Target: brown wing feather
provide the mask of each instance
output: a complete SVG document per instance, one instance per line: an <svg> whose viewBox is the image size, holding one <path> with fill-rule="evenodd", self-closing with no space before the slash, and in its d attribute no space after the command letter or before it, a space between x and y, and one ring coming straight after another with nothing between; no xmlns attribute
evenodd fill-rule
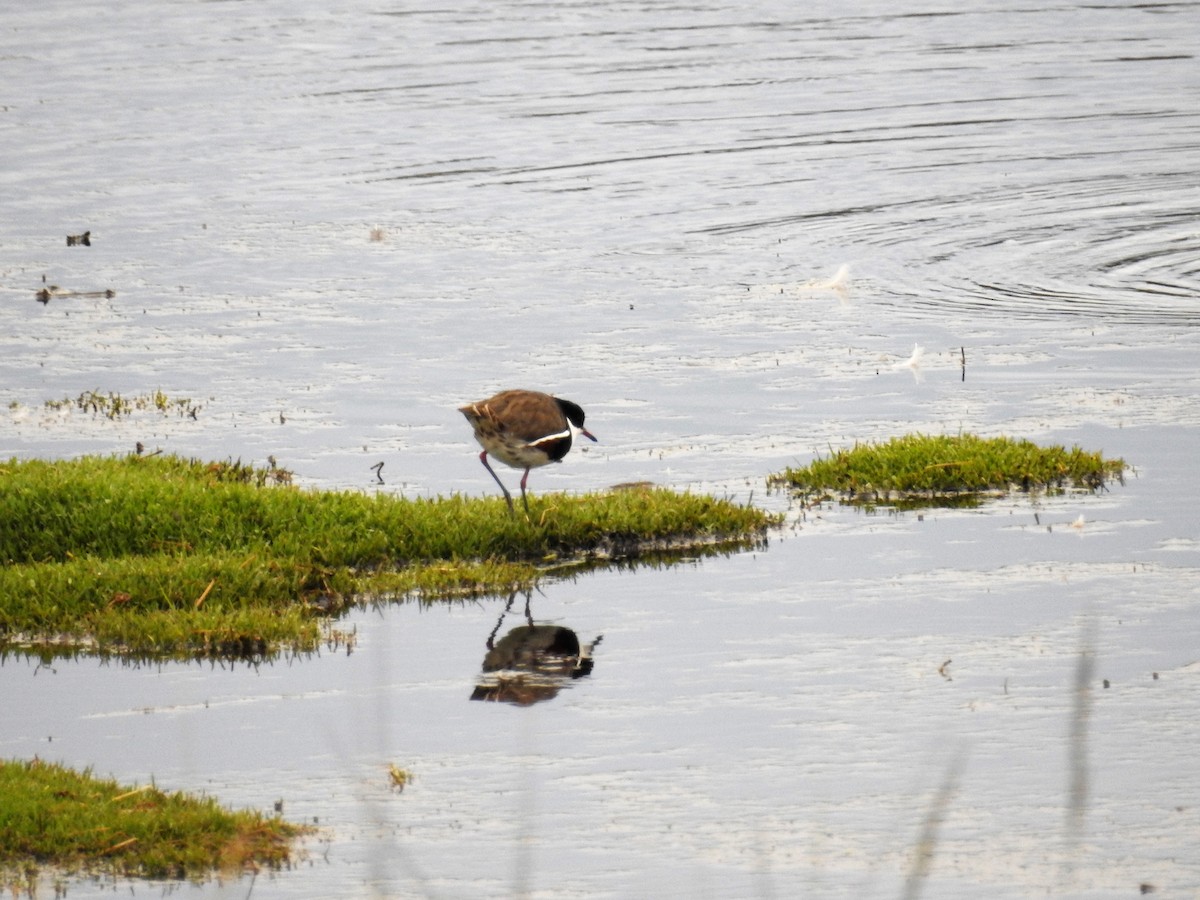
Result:
<svg viewBox="0 0 1200 900"><path fill-rule="evenodd" d="M513 390L502 392L486 402L497 420L511 433L528 442L535 442L542 438L569 430L567 420L552 397L546 393Z"/></svg>
<svg viewBox="0 0 1200 900"><path fill-rule="evenodd" d="M477 440L491 454L512 467L537 466L562 459L570 449L572 441L570 425L553 397L545 393L523 390L506 390L484 400L459 408L473 426Z"/></svg>

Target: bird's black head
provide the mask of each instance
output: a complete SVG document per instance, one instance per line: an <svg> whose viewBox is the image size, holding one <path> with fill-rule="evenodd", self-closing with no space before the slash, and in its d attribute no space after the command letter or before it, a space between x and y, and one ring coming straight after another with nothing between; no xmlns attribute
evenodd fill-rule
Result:
<svg viewBox="0 0 1200 900"><path fill-rule="evenodd" d="M582 408L574 402L555 397L555 400L560 409L569 422L585 436L594 442L598 439L588 431L584 426L585 414Z"/></svg>

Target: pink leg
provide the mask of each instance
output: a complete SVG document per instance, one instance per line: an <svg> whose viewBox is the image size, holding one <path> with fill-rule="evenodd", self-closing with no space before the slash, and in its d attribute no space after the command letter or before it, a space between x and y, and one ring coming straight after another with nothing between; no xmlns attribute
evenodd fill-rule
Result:
<svg viewBox="0 0 1200 900"><path fill-rule="evenodd" d="M526 496L526 485L530 469L531 468L527 467L520 482L522 493L522 499L527 515L529 511Z"/></svg>
<svg viewBox="0 0 1200 900"><path fill-rule="evenodd" d="M500 487L503 493L511 513L515 512L511 496L507 489L490 465L487 458L487 451L485 450L480 455L480 460L485 467ZM524 495L524 479L521 484Z"/></svg>

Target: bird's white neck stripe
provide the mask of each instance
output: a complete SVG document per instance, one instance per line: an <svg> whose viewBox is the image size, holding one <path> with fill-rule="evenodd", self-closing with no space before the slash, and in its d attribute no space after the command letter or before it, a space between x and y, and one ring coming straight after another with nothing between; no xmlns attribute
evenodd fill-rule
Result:
<svg viewBox="0 0 1200 900"><path fill-rule="evenodd" d="M531 446L537 446L544 443L549 443L571 437L572 432L569 426L567 430L554 434L545 436L534 441L529 442Z"/></svg>

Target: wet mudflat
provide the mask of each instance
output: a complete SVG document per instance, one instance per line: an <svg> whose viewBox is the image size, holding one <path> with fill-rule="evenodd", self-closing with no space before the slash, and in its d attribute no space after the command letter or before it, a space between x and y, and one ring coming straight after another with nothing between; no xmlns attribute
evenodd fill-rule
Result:
<svg viewBox="0 0 1200 900"><path fill-rule="evenodd" d="M9 14L0 44L5 211L0 230L0 455L57 456L148 448L208 458L279 459L303 484L420 494L495 491L455 406L504 386L547 388L581 403L600 442L530 476L533 491L592 489L640 478L786 508L764 476L829 448L916 430L1007 434L1100 449L1135 466L1124 485L1094 496L1004 500L973 510L903 512L792 508L790 525L756 553L579 575L529 597L530 617L595 642L592 671L532 706L470 701L494 639L526 623L523 597L435 607L385 606L355 613L356 646L255 668L8 660L0 668L0 754L45 758L284 813L328 828L295 871L203 886L134 884L134 895L275 896L897 896L919 885L924 897L1131 896L1145 883L1172 897L1200 890L1192 753L1200 671L1200 542L1194 450L1200 423L1197 191L1196 4L943 8L561 5L433 8L157 5L84 11L53 2ZM196 416L146 409L115 419L43 404L92 390L191 398ZM941 816L927 878L909 881L931 809ZM1081 732L1076 678L1082 653L1093 654ZM65 290L116 295L36 297L43 277ZM109 895L112 887L75 882L69 896ZM391 764L415 776L400 794L388 779Z"/></svg>

